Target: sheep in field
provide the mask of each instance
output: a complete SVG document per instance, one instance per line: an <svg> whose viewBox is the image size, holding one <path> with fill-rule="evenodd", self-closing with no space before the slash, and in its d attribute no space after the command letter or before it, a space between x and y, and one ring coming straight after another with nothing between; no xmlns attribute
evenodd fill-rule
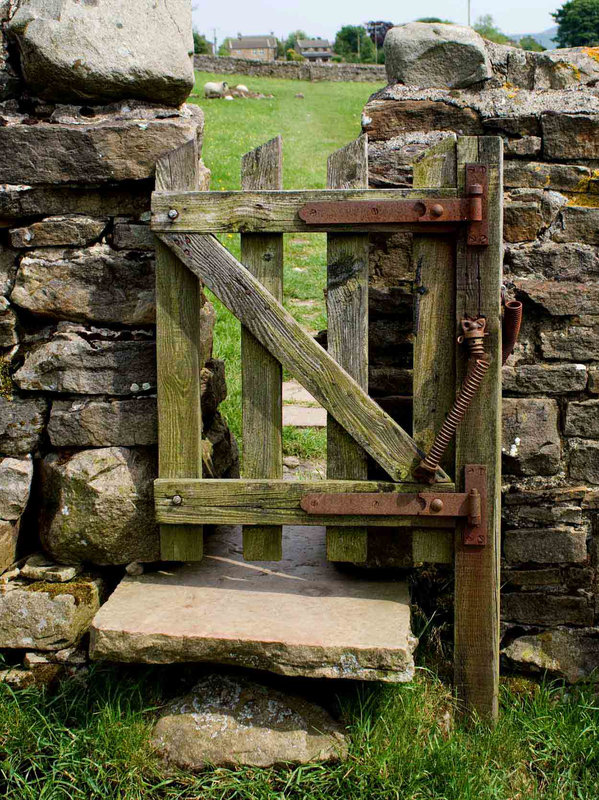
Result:
<svg viewBox="0 0 599 800"><path fill-rule="evenodd" d="M224 97L228 89L228 83L224 81L220 82L207 82L204 86L204 94L206 98L220 98Z"/></svg>

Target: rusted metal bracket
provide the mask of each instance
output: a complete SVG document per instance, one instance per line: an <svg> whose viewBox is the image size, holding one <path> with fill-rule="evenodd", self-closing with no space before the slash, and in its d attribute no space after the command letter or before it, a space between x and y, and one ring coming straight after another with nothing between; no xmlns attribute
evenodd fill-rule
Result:
<svg viewBox="0 0 599 800"><path fill-rule="evenodd" d="M482 465L466 465L465 493L422 492L418 493L400 493L388 492L327 494L329 493L307 493L301 498L300 506L308 515L396 516L465 518L464 545L483 546L487 541L487 534L485 524L486 478L486 468Z"/></svg>
<svg viewBox="0 0 599 800"><path fill-rule="evenodd" d="M376 225L429 224L466 223L468 227L467 232L467 244L474 246L488 246L487 192L488 184L486 165L475 163L465 165L465 197L453 198L440 198L358 201L336 201L308 203L300 209L299 216L307 225Z"/></svg>

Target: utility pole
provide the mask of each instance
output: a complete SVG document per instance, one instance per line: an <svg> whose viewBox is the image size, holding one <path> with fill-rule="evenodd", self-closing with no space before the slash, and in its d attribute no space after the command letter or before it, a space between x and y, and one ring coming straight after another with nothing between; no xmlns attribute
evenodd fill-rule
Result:
<svg viewBox="0 0 599 800"><path fill-rule="evenodd" d="M214 54L216 57L217 53L217 39L216 28L213 28L213 38Z"/></svg>
<svg viewBox="0 0 599 800"><path fill-rule="evenodd" d="M471 24L471 0L468 0L467 7L467 17L468 25L470 28Z"/></svg>

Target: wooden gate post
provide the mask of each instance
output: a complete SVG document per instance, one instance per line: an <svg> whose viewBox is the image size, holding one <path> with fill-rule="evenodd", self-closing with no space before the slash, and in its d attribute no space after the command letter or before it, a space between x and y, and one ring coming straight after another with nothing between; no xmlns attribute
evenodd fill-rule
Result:
<svg viewBox="0 0 599 800"><path fill-rule="evenodd" d="M280 364L243 325L241 335L242 377L243 477L281 479L283 475L282 452L282 369ZM241 261L277 300L283 301L283 235L279 233L241 233ZM245 155L242 160L242 186L244 190L283 189L282 138L278 136ZM249 561L268 561L282 559L282 526L243 526L243 546L244 558Z"/></svg>
<svg viewBox="0 0 599 800"><path fill-rule="evenodd" d="M159 478L202 478L201 362L200 322L202 290L201 283L173 253L167 246L156 239L156 279L157 373L159 466ZM209 188L201 183L209 173L201 169L198 142L193 139L161 158L156 165L156 191L196 190ZM201 525L160 525L160 558L165 561L200 561L203 554L203 535Z"/></svg>
<svg viewBox="0 0 599 800"><path fill-rule="evenodd" d="M457 147L458 189L464 191L466 164L476 162L486 165L488 174L488 202L489 244L485 247L467 246L465 232L458 239L456 273L456 336L461 318L468 314L486 315L489 334L485 340L485 349L491 358L491 365L456 435L456 486L463 491L465 464L485 464L487 472L487 502L488 544L484 547L464 546L462 539L463 524L457 526L455 546L455 683L457 695L466 708L485 718L496 719L498 710L499 658L499 590L501 471L501 354L500 309L503 244L502 239L503 161L502 142L499 137L459 137ZM466 366L464 353L459 352L457 359L457 381L461 384Z"/></svg>
<svg viewBox="0 0 599 800"><path fill-rule="evenodd" d="M368 324L369 234L327 234L327 310L328 352L359 384L363 389L368 390ZM327 421L327 479L368 480L367 454L343 428L328 414ZM367 135L363 136L332 154L328 160L327 187L333 189L368 188ZM332 561L365 562L367 557L367 527L339 528L329 526L327 530L327 558Z"/></svg>

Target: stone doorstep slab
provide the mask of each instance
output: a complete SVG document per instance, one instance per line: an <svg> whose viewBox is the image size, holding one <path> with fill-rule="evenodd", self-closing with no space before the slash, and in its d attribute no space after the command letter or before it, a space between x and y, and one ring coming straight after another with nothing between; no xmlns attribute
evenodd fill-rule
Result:
<svg viewBox="0 0 599 800"><path fill-rule="evenodd" d="M325 409L320 407L310 407L294 405L283 405L283 427L298 427L302 428L313 427L326 427L327 423L327 413Z"/></svg>
<svg viewBox="0 0 599 800"><path fill-rule="evenodd" d="M94 618L91 630L90 653L94 660L151 663L200 662L223 663L271 671L282 675L377 680L396 683L409 681L414 675L413 651L417 642L411 634L409 592L405 582L364 578L363 573L349 569L341 570L326 560L324 527L283 527L283 561L253 563L243 562L241 527L218 527L205 539L205 557L201 563L181 565L167 571L125 577Z"/></svg>

